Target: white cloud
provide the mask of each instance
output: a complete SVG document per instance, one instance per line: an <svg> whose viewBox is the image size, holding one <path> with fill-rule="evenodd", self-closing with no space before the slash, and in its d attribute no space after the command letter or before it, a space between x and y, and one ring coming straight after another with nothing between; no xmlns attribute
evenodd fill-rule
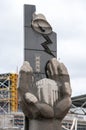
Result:
<svg viewBox="0 0 86 130"><path fill-rule="evenodd" d="M79 95L81 95L86 94L86 86L85 88L86 82L86 77L84 78L80 78L82 77L78 78L71 79L72 92L72 96Z"/></svg>

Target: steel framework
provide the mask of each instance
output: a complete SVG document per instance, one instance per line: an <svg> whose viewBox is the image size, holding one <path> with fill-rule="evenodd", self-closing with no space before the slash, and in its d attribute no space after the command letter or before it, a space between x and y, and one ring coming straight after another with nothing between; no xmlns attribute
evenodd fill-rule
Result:
<svg viewBox="0 0 86 130"><path fill-rule="evenodd" d="M12 111L12 112L16 112L18 109L18 101L17 86L17 81L18 75L16 74L6 73L8 74L0 74L0 113L4 114L9 113Z"/></svg>

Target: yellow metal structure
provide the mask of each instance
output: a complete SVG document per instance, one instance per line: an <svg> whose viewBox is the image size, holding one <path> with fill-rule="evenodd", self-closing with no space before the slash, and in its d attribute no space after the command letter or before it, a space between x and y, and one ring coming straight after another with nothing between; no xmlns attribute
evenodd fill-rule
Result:
<svg viewBox="0 0 86 130"><path fill-rule="evenodd" d="M5 114L5 113L16 112L18 111L18 97L17 86L18 74L7 73L5 74L0 74L0 113Z"/></svg>
<svg viewBox="0 0 86 130"><path fill-rule="evenodd" d="M17 112L18 110L18 98L17 85L18 75L16 74L10 74L10 79L11 83L10 90L11 104L11 111L13 112Z"/></svg>

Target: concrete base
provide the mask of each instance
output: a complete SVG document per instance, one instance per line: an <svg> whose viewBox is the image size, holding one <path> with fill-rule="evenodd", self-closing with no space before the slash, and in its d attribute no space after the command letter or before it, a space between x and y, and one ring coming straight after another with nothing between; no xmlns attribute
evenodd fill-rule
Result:
<svg viewBox="0 0 86 130"><path fill-rule="evenodd" d="M51 119L43 119L39 120L29 120L29 130L61 130L61 122L57 121L59 120Z"/></svg>

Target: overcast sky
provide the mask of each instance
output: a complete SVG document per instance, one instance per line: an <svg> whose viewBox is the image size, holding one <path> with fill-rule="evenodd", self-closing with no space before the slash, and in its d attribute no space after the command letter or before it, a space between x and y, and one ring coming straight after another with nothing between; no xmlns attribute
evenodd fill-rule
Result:
<svg viewBox="0 0 86 130"><path fill-rule="evenodd" d="M16 72L18 68L22 65L23 61L23 45L24 47L23 38L23 4L31 4L36 5L37 14L38 13L43 13L46 17L50 24L52 25L53 29L57 34L57 55L61 62L63 62L67 67L70 75L71 81L72 91L72 96L84 94L86 94L86 0L0 0L0 73Z"/></svg>

